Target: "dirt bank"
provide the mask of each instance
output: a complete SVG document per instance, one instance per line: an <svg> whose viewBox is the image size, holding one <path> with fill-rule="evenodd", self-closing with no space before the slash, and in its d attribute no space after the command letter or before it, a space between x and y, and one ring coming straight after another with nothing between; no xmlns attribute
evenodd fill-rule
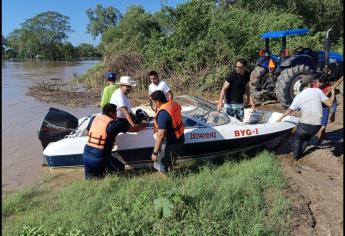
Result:
<svg viewBox="0 0 345 236"><path fill-rule="evenodd" d="M323 142L320 146L311 146L304 157L297 162L293 162L290 150L290 147L293 137L288 138L276 151L281 162L284 172L288 179L288 185L285 192L292 204L292 214L290 217L291 235L343 235L343 97L339 94L337 97L339 105L336 115L336 121L328 126L326 136ZM39 89L39 87L29 89L28 95L32 96L41 101L59 103L64 105L81 106L96 104L100 98L100 93L82 92L52 91ZM275 104L268 104L260 106L257 108L282 112L285 110L277 103ZM132 106L148 102L144 96L139 97L131 93ZM212 96L209 101L215 101L218 97ZM82 179L82 172L77 176Z"/></svg>
<svg viewBox="0 0 345 236"><path fill-rule="evenodd" d="M282 145L277 149L278 155L285 174L287 176L289 184L286 190L286 195L292 203L293 211L290 222L292 235L343 235L343 97L339 95L338 98L339 105L336 115L336 121L328 125L325 140L318 146L311 146L308 148L305 156L296 162L292 160L291 152L288 148L292 141L292 136Z"/></svg>
<svg viewBox="0 0 345 236"><path fill-rule="evenodd" d="M101 96L101 91L80 91L77 89L71 89L71 84L58 83L54 82L54 83L37 84L34 86L29 88L29 91L25 94L33 97L39 101L49 103L55 103L67 106L78 107L83 107L91 105L95 105L100 102ZM143 96L139 96L135 94L131 94L130 97L135 97L135 99L131 99L131 105L136 106L143 103L147 103L149 101Z"/></svg>

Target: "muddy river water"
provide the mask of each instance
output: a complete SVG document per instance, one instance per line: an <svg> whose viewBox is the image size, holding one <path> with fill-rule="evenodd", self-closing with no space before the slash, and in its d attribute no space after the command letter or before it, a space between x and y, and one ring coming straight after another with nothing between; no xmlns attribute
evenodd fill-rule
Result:
<svg viewBox="0 0 345 236"><path fill-rule="evenodd" d="M41 166L42 162L42 147L38 139L37 131L44 116L50 107L53 107L64 110L79 118L80 117L89 115L95 108L94 106L89 106L81 108L70 107L52 103L49 104L37 101L32 97L25 95L30 87L36 83L58 79L68 80L74 74L82 74L89 68L97 63L97 61L67 62L16 62L2 61L2 155L1 159L2 163L2 191L11 190L29 186L42 180L44 176L50 173L49 168Z"/></svg>

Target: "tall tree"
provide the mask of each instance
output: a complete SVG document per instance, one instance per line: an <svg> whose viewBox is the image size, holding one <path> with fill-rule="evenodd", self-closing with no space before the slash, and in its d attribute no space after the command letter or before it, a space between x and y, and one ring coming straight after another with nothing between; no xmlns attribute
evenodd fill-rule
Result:
<svg viewBox="0 0 345 236"><path fill-rule="evenodd" d="M27 34L27 37L31 39L39 49L40 52L50 60L55 60L54 48L56 44L62 43L62 41L68 38L68 33L73 32L70 25L70 18L59 13L55 11L47 11L49 12L44 12L37 15L32 18L28 19L23 23L21 24L22 26L21 30Z"/></svg>
<svg viewBox="0 0 345 236"><path fill-rule="evenodd" d="M89 22L87 26L87 33L88 33L95 39L98 35L102 35L104 31L105 31L111 26L115 26L121 18L122 17L120 12L115 8L111 6L104 8L101 4L97 4L95 9L94 10L90 8L86 10L87 17L89 18Z"/></svg>

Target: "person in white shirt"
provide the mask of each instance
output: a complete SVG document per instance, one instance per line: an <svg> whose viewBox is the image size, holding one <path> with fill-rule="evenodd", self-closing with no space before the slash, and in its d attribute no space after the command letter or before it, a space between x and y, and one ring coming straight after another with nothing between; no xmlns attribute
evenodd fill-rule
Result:
<svg viewBox="0 0 345 236"><path fill-rule="evenodd" d="M158 73L155 71L150 71L149 74L149 78L151 82L151 83L149 86L149 97L155 91L160 90L164 93L168 101L172 99L173 97L171 90L165 81L159 80Z"/></svg>
<svg viewBox="0 0 345 236"><path fill-rule="evenodd" d="M128 76L121 76L118 84L120 84L120 88L117 89L112 95L109 103L115 104L117 107L117 117L120 122L127 127L127 131L132 132L137 132L145 128L148 125L144 122L145 123L136 124L131 114L130 115L131 110L131 106L130 101L127 95L131 92L132 88L136 86L136 81L132 80L132 78Z"/></svg>
<svg viewBox="0 0 345 236"><path fill-rule="evenodd" d="M284 117L288 115L295 110L300 109L301 115L300 121L297 126L294 143L293 152L293 158L296 162L298 160L309 143L310 139L316 134L321 127L322 115L322 103L331 108L335 95L334 87L331 91L331 96L329 99L319 88L311 88L311 85L314 79L313 75L304 75L301 81L303 87L304 87L303 91L298 94L293 100L291 105L277 121L280 122Z"/></svg>

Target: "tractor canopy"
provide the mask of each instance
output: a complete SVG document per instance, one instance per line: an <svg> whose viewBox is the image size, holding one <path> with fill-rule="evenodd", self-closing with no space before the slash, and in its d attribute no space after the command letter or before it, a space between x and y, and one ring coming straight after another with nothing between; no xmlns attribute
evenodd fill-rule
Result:
<svg viewBox="0 0 345 236"><path fill-rule="evenodd" d="M273 38L277 38L287 36L299 35L308 33L309 31L310 30L306 28L304 29L293 29L281 31L274 31L263 33L261 36L261 38L266 39Z"/></svg>

